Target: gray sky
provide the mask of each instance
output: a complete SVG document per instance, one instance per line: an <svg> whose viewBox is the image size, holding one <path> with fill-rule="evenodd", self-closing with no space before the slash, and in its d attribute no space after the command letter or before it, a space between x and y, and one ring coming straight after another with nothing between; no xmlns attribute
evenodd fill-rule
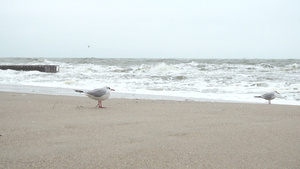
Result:
<svg viewBox="0 0 300 169"><path fill-rule="evenodd" d="M127 57L136 58L140 57L169 58L265 58L269 59L290 58L300 59L300 0L294 0L162 0L0 0L0 57Z"/></svg>

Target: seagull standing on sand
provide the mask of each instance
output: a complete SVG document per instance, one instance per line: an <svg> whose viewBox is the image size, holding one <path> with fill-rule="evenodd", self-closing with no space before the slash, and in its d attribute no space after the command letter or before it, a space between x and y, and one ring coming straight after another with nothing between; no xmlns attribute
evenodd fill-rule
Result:
<svg viewBox="0 0 300 169"><path fill-rule="evenodd" d="M253 96L256 98L262 98L269 101L269 104L271 104L271 100L275 99L277 94L281 94L279 92L275 91L271 92L269 92L264 94L260 96Z"/></svg>
<svg viewBox="0 0 300 169"><path fill-rule="evenodd" d="M96 107L99 106L99 108L105 108L102 105L102 101L107 100L110 96L110 91L114 91L116 90L109 88L111 87L102 87L104 88L100 88L92 90L87 91L79 90L74 90L77 92L86 94L89 98L96 100L98 100L98 105L97 103Z"/></svg>

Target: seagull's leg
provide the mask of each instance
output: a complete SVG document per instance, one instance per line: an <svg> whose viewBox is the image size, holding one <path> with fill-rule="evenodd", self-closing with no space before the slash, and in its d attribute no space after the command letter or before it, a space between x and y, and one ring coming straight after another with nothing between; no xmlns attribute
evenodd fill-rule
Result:
<svg viewBox="0 0 300 169"><path fill-rule="evenodd" d="M102 105L102 101L98 101L99 107L100 108L104 108Z"/></svg>
<svg viewBox="0 0 300 169"><path fill-rule="evenodd" d="M269 100L269 104L271 104L271 100Z"/></svg>

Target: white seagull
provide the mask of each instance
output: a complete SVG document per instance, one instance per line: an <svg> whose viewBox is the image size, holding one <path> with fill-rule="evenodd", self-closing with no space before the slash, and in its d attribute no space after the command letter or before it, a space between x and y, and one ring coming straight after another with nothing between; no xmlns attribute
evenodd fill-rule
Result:
<svg viewBox="0 0 300 169"><path fill-rule="evenodd" d="M102 105L102 101L107 100L110 96L110 91L114 91L116 90L109 88L111 87L102 87L104 88L100 88L92 90L87 91L79 90L74 90L77 92L86 94L89 98L96 100L98 100L98 105L97 103L96 107L99 106L99 108L105 108Z"/></svg>
<svg viewBox="0 0 300 169"><path fill-rule="evenodd" d="M256 98L262 98L269 101L269 104L271 104L271 100L275 99L277 96L277 94L281 94L279 92L275 91L271 92L269 92L264 94L260 96L253 96Z"/></svg>

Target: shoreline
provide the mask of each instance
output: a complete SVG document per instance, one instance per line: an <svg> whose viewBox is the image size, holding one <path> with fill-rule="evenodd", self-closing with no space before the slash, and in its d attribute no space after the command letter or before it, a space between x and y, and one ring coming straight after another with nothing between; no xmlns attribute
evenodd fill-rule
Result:
<svg viewBox="0 0 300 169"><path fill-rule="evenodd" d="M0 92L0 144L3 151L0 155L0 168L148 168L297 168L300 164L299 158L300 146L300 115L298 106L284 105L251 104L185 101L130 99L121 99L113 98L103 102L105 109L95 108L96 101L85 97L63 96L5 92Z"/></svg>
<svg viewBox="0 0 300 169"><path fill-rule="evenodd" d="M159 95L147 94L125 93L121 93L117 91L111 93L111 98L122 99L135 99L156 100L160 100L181 101L185 101L206 102L229 103L255 104L267 104L267 101L263 99L257 99L257 101L247 101L227 100L211 99L205 98L185 97L173 96ZM75 89L68 88L48 87L39 86L21 85L7 85L1 84L0 87L1 87L0 92L14 92L18 93L39 94L50 95L71 96L77 96L79 97L84 96L72 91ZM282 105L289 105L300 106L300 103L289 103L291 104L284 103L280 103L273 100L271 104Z"/></svg>

